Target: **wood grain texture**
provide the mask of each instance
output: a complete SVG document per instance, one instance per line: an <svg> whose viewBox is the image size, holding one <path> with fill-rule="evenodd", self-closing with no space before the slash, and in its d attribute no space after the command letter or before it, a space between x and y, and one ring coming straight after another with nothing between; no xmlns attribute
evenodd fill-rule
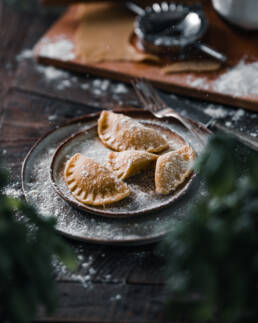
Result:
<svg viewBox="0 0 258 323"><path fill-rule="evenodd" d="M1 125L1 121L4 108L4 104L5 98L14 79L17 66L16 56L23 47L25 39L30 27L30 23L28 19L29 15L25 14L24 15L12 10L11 8L6 5L4 1L0 1L0 40L1 44L0 59L0 113L0 127ZM18 28L22 25L22 28Z"/></svg>
<svg viewBox="0 0 258 323"><path fill-rule="evenodd" d="M91 275L91 281L96 283L111 284L125 284L148 285L158 285L163 286L165 280L163 272L164 259L158 257L155 254L156 245L135 248L135 247L126 248L112 247L114 248L103 246L103 247L92 245L83 245L81 254L84 260L83 260L75 274L84 276ZM56 276L57 280L61 282L73 282L74 279L71 273L63 273L59 272ZM83 266L84 261L88 262L90 258L90 267ZM94 268L94 273L90 274L90 268ZM75 246L78 244L74 243L72 244Z"/></svg>
<svg viewBox="0 0 258 323"><path fill-rule="evenodd" d="M36 322L74 322L95 323L99 322L106 323L116 323L121 322L126 323L139 322L158 323L165 322L164 314L160 309L164 305L166 293L158 286L142 286L123 284L113 285L115 284L93 284L91 288L83 288L80 284L72 283L59 283L59 304L57 312L53 315L48 315L42 311L39 314L40 318Z"/></svg>
<svg viewBox="0 0 258 323"><path fill-rule="evenodd" d="M80 72L88 72L97 75L111 78L128 82L134 77L144 77L150 80L159 88L177 93L220 103L228 104L249 109L258 110L258 96L240 97L236 97L217 92L213 87L213 83L222 73L226 71L226 67L217 72L203 73L180 73L168 75L163 75L160 68L156 65L126 62L117 62L85 63L80 59L76 57L68 61L64 61L60 58L52 58L41 55L41 49L44 45L44 39L55 41L60 36L65 37L73 42L78 22L76 15L77 8L75 4L67 12L43 37L36 46L35 51L38 61L45 64L49 64L68 69ZM228 66L235 66L244 56L249 61L253 61L258 59L258 45L256 41L257 36L257 32L249 33L240 30L225 23L215 12L211 7L210 3L206 2L205 8L204 8L210 23L210 28L202 41L224 53L228 56ZM193 86L193 81L204 79L203 85Z"/></svg>
<svg viewBox="0 0 258 323"><path fill-rule="evenodd" d="M58 100L54 101L50 99L43 98L33 95L29 96L22 92L17 91L13 91L8 97L5 104L2 126L0 130L0 138L7 142L19 141L24 140L35 141L49 130L54 128L58 124L75 117L93 111L86 106L82 106L74 104L72 105ZM53 119L49 116L54 116Z"/></svg>
<svg viewBox="0 0 258 323"><path fill-rule="evenodd" d="M14 83L14 87L20 90L27 91L46 97L55 99L56 98L63 102L77 103L90 106L94 109L98 110L101 108L108 108L106 109L115 108L121 106L139 106L139 102L136 97L130 86L127 87L123 93L116 93L120 83L106 79L97 79L101 82L105 81L108 82L108 87L106 91L102 90L95 86L96 79L87 74L86 75L67 72L67 74L58 79L48 80L44 73L44 66L42 71L37 63L30 59L22 62L19 66ZM64 81L68 81L70 85L62 89L59 89L59 85Z"/></svg>

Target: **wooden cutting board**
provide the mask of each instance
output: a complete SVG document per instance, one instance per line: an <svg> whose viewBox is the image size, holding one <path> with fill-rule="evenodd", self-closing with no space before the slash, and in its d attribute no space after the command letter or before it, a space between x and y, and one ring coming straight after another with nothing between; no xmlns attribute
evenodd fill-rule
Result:
<svg viewBox="0 0 258 323"><path fill-rule="evenodd" d="M244 108L258 111L258 95L252 96L244 96L240 97L216 92L213 86L214 81L230 67L234 66L243 58L251 62L258 61L258 44L257 40L258 32L246 32L230 25L223 21L216 13L211 6L207 0L204 9L210 24L209 29L203 41L213 47L227 55L228 59L228 66L224 67L217 72L193 73L178 73L167 75L162 74L160 66L144 63L119 62L83 63L74 53L74 40L75 32L79 22L76 16L77 5L70 6L67 11L46 33L35 46L35 55L38 62L76 71L84 73L91 73L100 76L107 77L128 82L131 78L138 77L143 77L151 81L157 87L179 94ZM53 44L63 39L71 41L71 50L70 55L66 56L62 55L62 48L59 55L54 54L50 51L46 52L45 48L46 44Z"/></svg>

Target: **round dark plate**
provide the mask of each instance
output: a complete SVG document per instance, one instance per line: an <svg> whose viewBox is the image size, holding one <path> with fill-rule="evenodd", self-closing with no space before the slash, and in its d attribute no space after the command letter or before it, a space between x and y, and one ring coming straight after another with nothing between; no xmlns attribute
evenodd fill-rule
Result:
<svg viewBox="0 0 258 323"><path fill-rule="evenodd" d="M206 194L205 184L196 177L183 195L168 207L160 209L150 213L124 218L119 216L115 218L110 218L92 214L73 207L59 196L53 188L50 177L50 166L53 156L56 151L58 146L77 132L84 132L93 128L99 116L99 112L95 114L86 115L76 119L48 133L35 144L27 155L23 164L22 173L22 181L24 194L27 201L32 205L44 216L54 216L57 221L56 228L58 232L68 237L78 240L102 244L125 245L139 245L151 243L161 239L167 233L173 228L175 222L181 220L196 203L199 197ZM116 112L124 113L141 121L154 123L162 127L170 129L181 137L185 142L190 144L197 154L204 148L189 132L173 119L165 119L161 121L156 119L148 112L138 109L123 110L116 110ZM209 132L206 128L199 126L200 133L204 140L208 138Z"/></svg>
<svg viewBox="0 0 258 323"><path fill-rule="evenodd" d="M155 193L154 176L154 168L141 173L124 181L128 184L131 193L128 197L119 202L104 206L92 206L81 203L75 199L68 189L64 179L64 170L67 160L71 158L75 153L79 152L103 164L106 162L108 153L112 150L105 147L98 138L97 127L96 125L88 129L72 135L59 146L53 156L50 168L50 175L53 187L58 194L66 201L76 208L95 214L107 217L128 217L153 212L169 205L182 196L188 188L194 176L191 176L171 194L164 196ZM141 122L147 126L155 129L166 138L170 146L164 153L178 148L186 143L184 139L163 125L157 124L157 120Z"/></svg>

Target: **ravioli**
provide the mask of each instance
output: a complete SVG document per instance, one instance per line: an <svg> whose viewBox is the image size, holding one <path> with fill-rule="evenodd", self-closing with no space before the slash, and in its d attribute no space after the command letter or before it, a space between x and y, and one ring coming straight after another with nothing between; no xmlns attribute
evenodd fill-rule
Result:
<svg viewBox="0 0 258 323"><path fill-rule="evenodd" d="M149 167L159 157L156 155L145 151L131 150L120 152L110 152L108 156L108 168L113 171L118 178L125 179L129 177L133 176L137 174L143 170Z"/></svg>
<svg viewBox="0 0 258 323"><path fill-rule="evenodd" d="M118 151L123 151L132 149L137 150L143 150L149 152L160 152L168 148L168 143L166 139L155 130L151 128L142 125L142 124L131 118L122 114L118 114L108 111L102 111L102 112L98 121L98 133L99 137L104 145L113 150Z"/></svg>
<svg viewBox="0 0 258 323"><path fill-rule="evenodd" d="M110 204L123 199L129 195L130 193L128 186L119 179L109 170L92 159L85 156L77 152L71 159L67 161L64 172L65 181L72 195L80 202L85 204L97 206Z"/></svg>
<svg viewBox="0 0 258 323"><path fill-rule="evenodd" d="M184 145L184 146L175 151L169 152L159 157L156 164L155 175L155 184L156 192L160 194L166 195L173 191L181 184L185 181L185 179L191 175L193 163L196 157L194 152L192 148L188 145Z"/></svg>

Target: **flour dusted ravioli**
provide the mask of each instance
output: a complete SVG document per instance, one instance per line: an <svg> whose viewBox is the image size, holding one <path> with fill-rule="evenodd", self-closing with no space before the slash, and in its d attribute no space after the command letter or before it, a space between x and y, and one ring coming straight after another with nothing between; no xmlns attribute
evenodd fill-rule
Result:
<svg viewBox="0 0 258 323"><path fill-rule="evenodd" d="M67 161L64 173L65 181L72 195L79 201L85 204L98 206L99 205L104 205L113 203L123 199L129 195L130 191L127 185L120 180L110 171L106 168L90 158L86 157L80 153L76 153L71 159Z"/></svg>
<svg viewBox="0 0 258 323"><path fill-rule="evenodd" d="M108 168L113 171L115 175L119 178L124 179L137 174L141 171L149 167L158 157L157 155L144 151L134 150L128 150L121 152L111 152L108 157Z"/></svg>
<svg viewBox="0 0 258 323"><path fill-rule="evenodd" d="M159 134L156 130L142 125L142 124L131 118L122 114L118 114L108 111L103 111L100 116L98 123L98 134L100 138L104 145L116 151L122 151L131 149L138 150L144 150L150 152L158 152L162 151L168 147L168 144L165 138Z"/></svg>
<svg viewBox="0 0 258 323"><path fill-rule="evenodd" d="M192 168L193 162L195 158L195 154L193 150L190 146L186 145L177 150L169 152L159 157L157 161L155 172L155 182L156 192L162 194L168 194L176 189L192 172Z"/></svg>

